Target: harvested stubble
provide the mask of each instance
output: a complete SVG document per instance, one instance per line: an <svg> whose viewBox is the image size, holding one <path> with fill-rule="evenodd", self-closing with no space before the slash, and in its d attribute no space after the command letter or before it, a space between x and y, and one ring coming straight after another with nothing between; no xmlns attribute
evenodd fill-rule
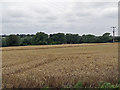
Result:
<svg viewBox="0 0 120 90"><path fill-rule="evenodd" d="M114 84L117 82L118 76L118 69L117 71L118 63L117 65L118 59L118 44L116 43L112 44L108 43L109 44L85 44L65 45L37 46L14 47L12 47L2 48L3 54L2 53L3 61L2 70L4 71L2 72L3 78L3 87L9 87L7 88L13 87L28 88L26 87L33 88L33 87L37 88L49 86L50 87L63 87L68 86L70 87L74 85L79 81L83 82L85 87L86 86L97 86L97 82L103 81L110 82Z"/></svg>

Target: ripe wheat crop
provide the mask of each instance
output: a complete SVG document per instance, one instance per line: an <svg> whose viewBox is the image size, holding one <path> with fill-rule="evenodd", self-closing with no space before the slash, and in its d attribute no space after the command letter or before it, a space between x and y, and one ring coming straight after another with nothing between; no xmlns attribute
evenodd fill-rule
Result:
<svg viewBox="0 0 120 90"><path fill-rule="evenodd" d="M118 75L118 44L116 43L112 44L108 43L107 44L103 43L104 44L72 44L58 45L34 46L14 47L6 47L2 48L2 81L3 87L11 88L15 87L16 88L25 88L30 87L28 88L33 88L48 87L46 86L53 87L71 87L77 83L79 81L84 82L82 83L86 86L96 86L98 82L103 81L109 82L115 84L117 83Z"/></svg>

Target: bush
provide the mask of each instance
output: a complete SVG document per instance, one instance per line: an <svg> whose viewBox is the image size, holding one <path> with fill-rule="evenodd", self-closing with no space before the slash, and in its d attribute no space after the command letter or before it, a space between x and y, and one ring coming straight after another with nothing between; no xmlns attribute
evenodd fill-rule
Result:
<svg viewBox="0 0 120 90"><path fill-rule="evenodd" d="M119 86L115 85L110 84L112 83L104 82L100 82L99 87L100 88L119 88Z"/></svg>
<svg viewBox="0 0 120 90"><path fill-rule="evenodd" d="M83 84L81 83L83 82L79 82L72 88L81 88Z"/></svg>

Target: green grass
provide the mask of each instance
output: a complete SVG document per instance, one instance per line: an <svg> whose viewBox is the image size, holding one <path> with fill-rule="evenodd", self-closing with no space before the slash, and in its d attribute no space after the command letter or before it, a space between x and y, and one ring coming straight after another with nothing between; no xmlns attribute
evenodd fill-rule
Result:
<svg viewBox="0 0 120 90"><path fill-rule="evenodd" d="M117 85L112 85L111 83L105 82L100 82L99 85L98 89L99 88L119 88L120 90L120 85L119 84Z"/></svg>
<svg viewBox="0 0 120 90"><path fill-rule="evenodd" d="M98 88L103 90L107 90L108 88L113 90L117 90L115 89L120 90L120 84L119 83L116 85L114 85L108 82L100 82L99 84L98 82L98 87L91 87L94 88ZM83 87L83 83L79 81L79 82L75 84L72 88L77 88L74 90L79 90L81 88L86 88L84 87ZM50 88L48 87L46 87L43 89L41 90L46 90ZM65 90L63 89L68 88L70 87L65 87L62 89L60 90ZM87 88L89 88L88 86Z"/></svg>
<svg viewBox="0 0 120 90"><path fill-rule="evenodd" d="M81 88L83 84L82 82L78 82L76 85L75 84L73 88Z"/></svg>

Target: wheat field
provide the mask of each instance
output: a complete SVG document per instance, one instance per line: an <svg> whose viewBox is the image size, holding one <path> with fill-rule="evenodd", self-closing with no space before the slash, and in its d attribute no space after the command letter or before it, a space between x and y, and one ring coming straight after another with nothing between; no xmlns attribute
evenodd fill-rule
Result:
<svg viewBox="0 0 120 90"><path fill-rule="evenodd" d="M100 44L74 44L57 45L33 46L13 47L6 47L2 48L2 84L3 88L39 88L48 86L51 87L72 87L76 83L79 81L83 82L84 86L92 87L97 86L97 82L104 81L109 82L115 84L117 83L118 75L118 43L104 43Z"/></svg>

